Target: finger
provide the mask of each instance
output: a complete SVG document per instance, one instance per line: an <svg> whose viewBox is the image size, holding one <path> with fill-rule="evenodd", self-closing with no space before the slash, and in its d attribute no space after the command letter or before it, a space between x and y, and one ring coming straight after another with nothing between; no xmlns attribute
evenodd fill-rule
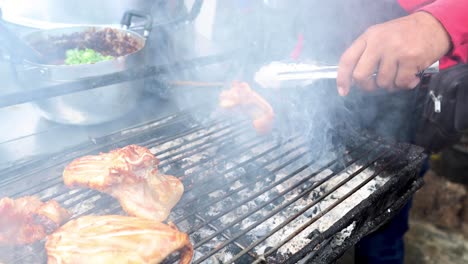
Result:
<svg viewBox="0 0 468 264"><path fill-rule="evenodd" d="M420 79L417 75L418 71L418 67L415 66L407 63L406 64L402 63L399 66L397 74L395 80L395 86L401 89L412 89L416 87L419 83Z"/></svg>
<svg viewBox="0 0 468 264"><path fill-rule="evenodd" d="M379 65L380 57L379 53L373 48L368 45L366 49L361 56L358 63L355 68L353 72L352 76L354 83L364 90L371 91L376 90L377 86L376 80L373 75L376 71Z"/></svg>
<svg viewBox="0 0 468 264"><path fill-rule="evenodd" d="M341 96L344 96L348 94L351 86L352 78L353 71L366 47L366 43L365 38L361 36L345 51L340 59L338 66L337 81L336 79L338 91Z"/></svg>
<svg viewBox="0 0 468 264"><path fill-rule="evenodd" d="M387 58L386 59L385 57L381 59L377 75L377 84L379 88L383 88L388 90L391 91L395 90L395 80L397 75L398 69L398 61L393 59Z"/></svg>

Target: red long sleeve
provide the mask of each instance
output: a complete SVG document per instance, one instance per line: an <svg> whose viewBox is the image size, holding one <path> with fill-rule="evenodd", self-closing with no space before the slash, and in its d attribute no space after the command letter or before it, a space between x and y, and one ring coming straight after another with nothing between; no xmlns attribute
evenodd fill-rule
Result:
<svg viewBox="0 0 468 264"><path fill-rule="evenodd" d="M398 0L400 5L408 12L411 13L418 11L424 11L433 15L444 27L450 36L452 41L453 48L450 53L440 60L440 65L441 69L450 67L461 62L468 63L468 0Z"/></svg>

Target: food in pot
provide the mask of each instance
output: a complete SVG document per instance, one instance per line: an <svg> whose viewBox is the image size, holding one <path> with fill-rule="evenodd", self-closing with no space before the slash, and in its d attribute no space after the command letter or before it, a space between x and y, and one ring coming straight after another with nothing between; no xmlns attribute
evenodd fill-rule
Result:
<svg viewBox="0 0 468 264"><path fill-rule="evenodd" d="M219 100L219 105L223 108L229 109L238 108L250 115L253 120L253 125L257 132L261 134L265 134L271 131L274 119L274 112L272 107L266 100L253 90L250 87L246 82L234 82L231 89L221 92Z"/></svg>
<svg viewBox="0 0 468 264"><path fill-rule="evenodd" d="M105 56L100 53L97 52L92 49L71 49L66 51L66 55L65 64L69 65L88 64L92 64L103 61L111 60L115 57L109 56Z"/></svg>
<svg viewBox="0 0 468 264"><path fill-rule="evenodd" d="M63 223L68 220L71 216L68 211L60 206L56 201L52 200L44 203L34 196L27 196L16 199L12 199L7 197L0 199L0 245L12 245L31 244L46 237L46 235L57 229Z"/></svg>
<svg viewBox="0 0 468 264"><path fill-rule="evenodd" d="M91 28L87 30L69 34L57 35L50 35L42 38L29 41L34 48L42 54L47 54L48 64L57 65L67 64L66 61L70 51L76 50L81 51L91 50L107 58L110 56L114 58L128 55L142 49L144 44L142 42L128 34L118 29L108 28L101 29L95 28ZM81 58L84 53L82 54L76 54ZM76 57L74 53L74 58Z"/></svg>
<svg viewBox="0 0 468 264"><path fill-rule="evenodd" d="M184 191L182 182L174 176L166 175L159 172L157 167L159 160L146 148L135 145L130 145L123 148L116 149L109 152L96 155L85 156L74 160L66 167L63 173L63 178L66 185L70 187L86 187L98 190L106 193L118 199L124 211L131 215L151 219L157 221L164 221L168 216L170 212L180 199Z"/></svg>
<svg viewBox="0 0 468 264"><path fill-rule="evenodd" d="M151 220L135 217L115 215L105 215L103 216L85 216L72 220L47 237L46 248L48 256L48 264L59 263L63 264L74 263L104 264L149 263L154 264L159 263L176 251L180 252L180 264L189 264L193 256L193 249L188 235L179 231L173 223L168 225Z"/></svg>

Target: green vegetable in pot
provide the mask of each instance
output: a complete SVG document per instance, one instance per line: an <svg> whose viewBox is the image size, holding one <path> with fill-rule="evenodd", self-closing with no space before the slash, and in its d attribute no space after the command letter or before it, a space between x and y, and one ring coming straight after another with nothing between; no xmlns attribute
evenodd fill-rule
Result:
<svg viewBox="0 0 468 264"><path fill-rule="evenodd" d="M92 49L86 49L82 50L76 49L71 49L66 51L66 55L65 64L68 65L87 64L91 64L103 61L105 61L113 59L113 57L111 56L104 56L101 54L97 52Z"/></svg>

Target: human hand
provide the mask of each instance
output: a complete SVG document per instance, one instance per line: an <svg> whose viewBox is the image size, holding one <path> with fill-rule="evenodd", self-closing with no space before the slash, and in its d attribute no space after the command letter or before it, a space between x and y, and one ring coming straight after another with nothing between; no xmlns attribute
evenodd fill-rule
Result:
<svg viewBox="0 0 468 264"><path fill-rule="evenodd" d="M351 85L354 84L367 91L372 91L379 87L392 91L396 89L410 89L416 87L421 79L415 75L431 65L449 52L451 45L450 37L440 22L430 14L425 12L419 12L380 24L371 27L364 33L345 51L340 60L337 81L338 93L343 96L349 93ZM371 76L377 72L376 77Z"/></svg>

